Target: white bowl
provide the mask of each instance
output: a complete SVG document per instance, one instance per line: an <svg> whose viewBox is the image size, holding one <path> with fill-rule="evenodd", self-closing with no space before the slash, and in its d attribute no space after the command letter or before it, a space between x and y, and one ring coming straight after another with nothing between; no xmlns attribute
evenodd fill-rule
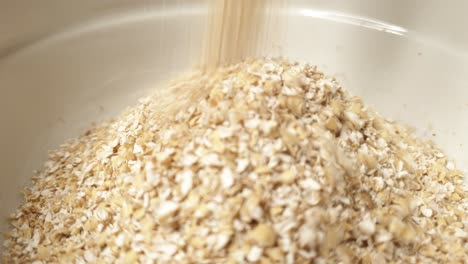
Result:
<svg viewBox="0 0 468 264"><path fill-rule="evenodd" d="M201 40L202 16L207 9L198 1L132 1L128 0L110 1L82 0L71 5L68 1L55 0L33 1L20 0L0 3L0 173L0 215L2 219L14 211L21 201L19 193L28 183L34 169L40 169L49 149L53 149L66 139L77 136L94 122L115 116L127 106L134 104L138 98L159 87L161 82L189 69L195 61ZM385 116L414 126L422 136L432 139L452 157L463 170L468 168L468 97L468 35L464 34L468 19L464 12L468 7L468 2L459 0L448 3L436 0L402 1L383 1L365 0L323 1L292 1L285 13L287 17L285 42L282 47L285 57L316 64L329 75L335 75L341 83ZM6 221L2 221L1 232L7 229Z"/></svg>

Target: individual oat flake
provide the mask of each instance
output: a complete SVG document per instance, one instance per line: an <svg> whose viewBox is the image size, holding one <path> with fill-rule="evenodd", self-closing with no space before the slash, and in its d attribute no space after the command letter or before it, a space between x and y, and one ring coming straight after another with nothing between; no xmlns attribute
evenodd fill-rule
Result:
<svg viewBox="0 0 468 264"><path fill-rule="evenodd" d="M223 68L209 74L197 74L173 83L164 91L148 97L116 119L96 126L81 137L69 141L51 153L42 171L26 191L25 202L12 217L12 227L5 244L4 263L349 263L467 263L468 247L468 202L463 175L433 143L414 137L405 126L386 120L340 86L334 78L327 77L312 66L278 60L265 59L246 62Z"/></svg>

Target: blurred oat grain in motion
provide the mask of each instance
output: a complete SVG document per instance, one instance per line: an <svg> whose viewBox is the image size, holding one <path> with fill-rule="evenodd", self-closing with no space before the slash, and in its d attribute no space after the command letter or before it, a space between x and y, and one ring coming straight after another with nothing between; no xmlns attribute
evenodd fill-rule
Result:
<svg viewBox="0 0 468 264"><path fill-rule="evenodd" d="M248 58L255 58L261 56L276 56L280 55L280 44L282 35L283 23L281 13L282 8L286 5L287 0L240 0L236 1L226 0L209 0L210 9L208 14L204 39L201 65L206 69L211 69L221 66L237 63Z"/></svg>

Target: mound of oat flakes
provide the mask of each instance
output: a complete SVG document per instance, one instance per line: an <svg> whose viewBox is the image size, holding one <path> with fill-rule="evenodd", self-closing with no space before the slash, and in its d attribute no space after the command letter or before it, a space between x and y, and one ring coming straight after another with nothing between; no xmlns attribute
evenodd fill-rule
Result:
<svg viewBox="0 0 468 264"><path fill-rule="evenodd" d="M148 97L116 119L93 128L80 138L70 141L51 153L43 171L33 179L33 185L26 192L26 201L12 218L13 228L6 243L5 263L241 263L370 263L463 263L468 253L468 201L462 173L432 143L415 138L404 126L386 120L364 105L361 100L348 94L333 78L327 77L311 66L275 60L248 61L222 69L213 74L188 78L171 85L167 93Z"/></svg>

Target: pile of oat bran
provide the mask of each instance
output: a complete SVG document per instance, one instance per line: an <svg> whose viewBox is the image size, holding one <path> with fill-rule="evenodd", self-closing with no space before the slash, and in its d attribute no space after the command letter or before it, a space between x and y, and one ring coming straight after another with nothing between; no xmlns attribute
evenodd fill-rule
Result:
<svg viewBox="0 0 468 264"><path fill-rule="evenodd" d="M51 153L43 171L35 178L32 187L26 191L26 202L13 217L13 228L6 243L5 263L45 262L78 263L307 263L388 263L463 263L468 253L468 201L462 173L432 144L414 137L404 126L386 120L364 105L359 98L350 96L333 78L326 77L312 66L271 60L246 62L220 70L214 75L187 79L172 86L170 99L159 94L141 100L140 104L113 121L97 126L81 137L70 141Z"/></svg>

